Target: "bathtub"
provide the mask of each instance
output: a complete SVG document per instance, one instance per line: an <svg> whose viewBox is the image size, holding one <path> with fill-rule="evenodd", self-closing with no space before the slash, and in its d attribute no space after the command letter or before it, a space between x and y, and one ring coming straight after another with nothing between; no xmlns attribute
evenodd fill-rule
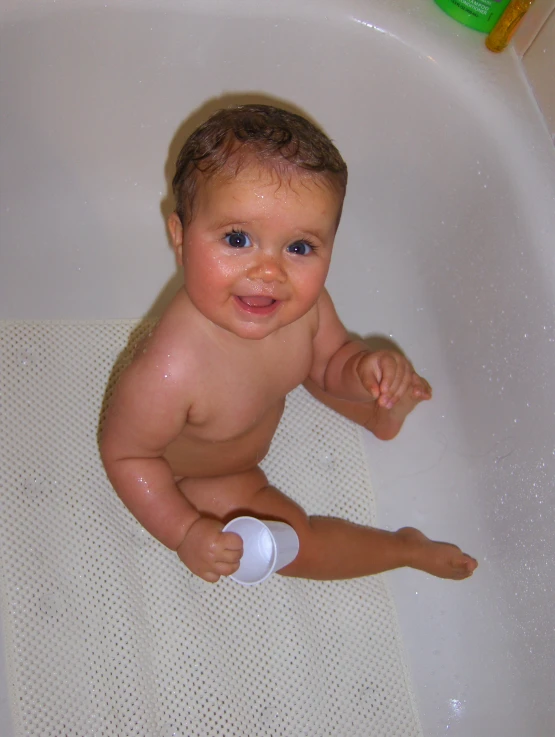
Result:
<svg viewBox="0 0 555 737"><path fill-rule="evenodd" d="M4 0L1 10L0 227L0 320L136 318L160 313L179 282L163 223L172 208L168 185L175 156L186 132L210 111L231 101L270 100L305 111L333 137L350 167L349 190L328 285L344 323L356 334L384 336L398 343L434 388L434 399L410 418L398 439L386 444L365 437L381 527L417 526L432 537L456 542L481 561L475 577L463 583L445 582L408 569L387 574L397 607L404 647L425 737L553 737L555 730L555 611L553 604L555 549L555 150L515 55L510 51L495 57L484 49L482 36L453 22L429 0L280 0L112 0L108 1ZM2 658L0 734L13 735Z"/></svg>

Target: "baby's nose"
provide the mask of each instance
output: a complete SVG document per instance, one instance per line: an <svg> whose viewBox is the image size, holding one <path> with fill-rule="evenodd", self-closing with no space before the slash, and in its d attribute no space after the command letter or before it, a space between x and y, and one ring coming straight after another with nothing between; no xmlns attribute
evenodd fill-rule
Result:
<svg viewBox="0 0 555 737"><path fill-rule="evenodd" d="M254 280L260 280L264 282L285 282L287 277L284 268L276 258L269 256L265 256L258 259L251 267L248 274L249 279Z"/></svg>

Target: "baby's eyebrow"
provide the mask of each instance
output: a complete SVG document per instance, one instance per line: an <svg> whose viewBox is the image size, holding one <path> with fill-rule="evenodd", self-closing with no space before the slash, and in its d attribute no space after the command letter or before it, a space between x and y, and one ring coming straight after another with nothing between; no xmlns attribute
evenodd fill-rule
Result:
<svg viewBox="0 0 555 737"><path fill-rule="evenodd" d="M326 235L324 231L314 230L308 230L300 229L298 239L306 238L310 239L313 238L322 242L326 242Z"/></svg>
<svg viewBox="0 0 555 737"><path fill-rule="evenodd" d="M247 225L250 221L242 220L227 215L223 215L214 225L214 229L218 229L226 227L237 226L243 226Z"/></svg>

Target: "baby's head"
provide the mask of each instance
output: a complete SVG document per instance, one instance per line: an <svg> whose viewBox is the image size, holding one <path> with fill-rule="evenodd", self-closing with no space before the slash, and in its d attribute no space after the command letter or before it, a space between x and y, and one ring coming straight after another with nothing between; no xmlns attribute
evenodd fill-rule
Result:
<svg viewBox="0 0 555 737"><path fill-rule="evenodd" d="M240 337L260 339L301 318L315 305L324 287L346 188L347 168L336 148L320 130L300 116L270 106L248 105L219 111L198 128L186 142L179 156L173 183L177 210L169 216L168 226L177 261L183 270L185 290L190 301L206 319Z"/></svg>
<svg viewBox="0 0 555 737"><path fill-rule="evenodd" d="M217 112L195 130L185 143L177 159L173 187L177 213L183 226L187 226L194 216L196 196L201 183L206 183L214 176L234 178L244 167L254 163L262 169L267 169L281 179L296 175L309 178L328 187L336 194L338 206L337 226L340 218L347 182L347 167L339 152L330 139L314 125L299 115L268 105L252 104L223 109Z"/></svg>

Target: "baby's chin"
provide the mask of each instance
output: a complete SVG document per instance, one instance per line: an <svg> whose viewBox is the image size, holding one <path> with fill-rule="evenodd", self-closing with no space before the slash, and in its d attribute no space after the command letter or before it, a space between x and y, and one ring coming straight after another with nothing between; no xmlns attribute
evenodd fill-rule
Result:
<svg viewBox="0 0 555 737"><path fill-rule="evenodd" d="M273 334L293 323L300 319L297 317L293 320L266 320L254 319L250 321L247 319L229 324L218 325L229 333L241 339L256 341L263 340Z"/></svg>
<svg viewBox="0 0 555 737"><path fill-rule="evenodd" d="M240 326L221 326L228 332L241 339L256 341L262 340L274 333L282 327L284 326L281 325L277 327L274 326L270 328L259 324L251 324L247 323Z"/></svg>

